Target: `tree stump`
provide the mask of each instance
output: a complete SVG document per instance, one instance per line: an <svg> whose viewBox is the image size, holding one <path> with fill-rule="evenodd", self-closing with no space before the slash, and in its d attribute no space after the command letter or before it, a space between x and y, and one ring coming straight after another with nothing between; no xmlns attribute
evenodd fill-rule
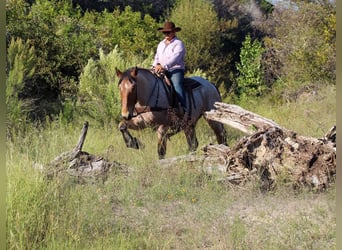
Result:
<svg viewBox="0 0 342 250"><path fill-rule="evenodd" d="M90 154L90 153L82 151L82 148L88 131L89 123L86 121L83 126L79 140L75 147L70 151L65 152L60 155L48 164L46 177L49 179L51 179L57 176L64 175L66 174L70 176L76 177L77 180L83 182L90 179L96 179L100 178L105 180L110 169L114 168L119 169L125 171L126 167L124 165L117 162L110 162L103 157Z"/></svg>

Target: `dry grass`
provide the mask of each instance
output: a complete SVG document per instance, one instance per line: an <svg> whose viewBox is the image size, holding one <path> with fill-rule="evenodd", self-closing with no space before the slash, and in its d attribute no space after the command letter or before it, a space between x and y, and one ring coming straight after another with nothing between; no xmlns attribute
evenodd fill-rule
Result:
<svg viewBox="0 0 342 250"><path fill-rule="evenodd" d="M170 168L162 168L158 165L155 134L148 130L133 133L146 145L144 149L137 151L125 147L120 134L115 125L104 128L98 128L90 120L90 126L83 150L95 154L101 154L110 160L114 160L129 165L131 170L128 174L113 171L106 182L94 182L81 185L71 178L58 179L48 182L43 178L43 174L34 165L45 164L61 153L70 150L76 144L82 125L67 126L56 123L41 131L34 130L25 136L18 136L8 143L7 157L8 161L7 243L8 249L336 249L336 192L333 186L323 193L313 193L307 190L295 191L285 185L280 185L277 190L267 193L260 192L257 182L243 188L234 188L217 181L215 177L200 172L193 166L183 164ZM327 93L322 102L316 105L311 102L305 107L293 106L273 108L293 117L299 117L303 110L319 115L320 120L305 129L302 120L293 120L290 128L306 131L313 136L321 130L325 130L333 121L331 114L325 111L329 109L321 103L332 105ZM179 134L170 140L167 157L186 154L184 134ZM200 146L214 141L213 134L202 120L197 128ZM281 114L269 110L270 116L279 123L287 127ZM231 143L242 134L230 129ZM265 112L253 111L265 115L267 108L258 107Z"/></svg>

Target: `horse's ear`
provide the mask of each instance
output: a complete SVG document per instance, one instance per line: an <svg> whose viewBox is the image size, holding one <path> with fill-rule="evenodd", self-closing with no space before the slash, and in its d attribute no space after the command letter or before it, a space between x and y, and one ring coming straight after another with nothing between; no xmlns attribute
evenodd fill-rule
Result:
<svg viewBox="0 0 342 250"><path fill-rule="evenodd" d="M131 71L131 73L130 73L133 78L135 78L137 76L138 72L138 68L136 65Z"/></svg>
<svg viewBox="0 0 342 250"><path fill-rule="evenodd" d="M122 73L116 66L115 69L117 77L121 78L122 74Z"/></svg>

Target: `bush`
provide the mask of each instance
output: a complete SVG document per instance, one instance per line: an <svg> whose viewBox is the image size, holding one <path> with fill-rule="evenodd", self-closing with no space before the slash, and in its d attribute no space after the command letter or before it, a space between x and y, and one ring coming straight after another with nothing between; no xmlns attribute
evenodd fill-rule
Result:
<svg viewBox="0 0 342 250"><path fill-rule="evenodd" d="M24 88L25 81L30 78L35 72L35 65L37 61L35 54L35 48L32 46L30 46L30 41L23 42L23 40L19 38L17 39L12 38L9 47L7 55L8 72L8 76L6 80L6 103L8 111L8 122L10 127L15 128L19 128L26 119L26 113L32 109L31 105L33 101L29 100L23 100L18 97Z"/></svg>
<svg viewBox="0 0 342 250"><path fill-rule="evenodd" d="M237 90L238 94L242 97L253 96L260 96L265 92L266 88L263 81L262 71L261 64L262 54L264 50L260 42L256 40L252 42L250 35L247 35L244 42L243 42L240 54L240 61L237 65L237 69L239 73L237 79Z"/></svg>

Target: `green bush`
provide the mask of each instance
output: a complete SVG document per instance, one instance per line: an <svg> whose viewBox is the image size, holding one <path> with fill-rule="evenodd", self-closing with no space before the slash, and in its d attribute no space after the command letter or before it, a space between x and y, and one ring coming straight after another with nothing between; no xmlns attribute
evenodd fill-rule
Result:
<svg viewBox="0 0 342 250"><path fill-rule="evenodd" d="M237 69L239 73L237 80L237 91L240 97L244 98L250 96L259 96L263 94L267 89L263 81L262 70L261 64L262 54L264 50L260 42L256 40L252 41L250 35L247 35L244 42L243 42L240 54L240 61L237 65Z"/></svg>
<svg viewBox="0 0 342 250"><path fill-rule="evenodd" d="M25 81L33 76L35 72L37 59L35 55L35 48L30 45L30 41L23 42L20 38L16 39L12 38L11 42L10 42L7 54L8 72L8 76L6 80L6 102L8 113L8 121L9 125L13 128L19 128L25 121L27 112L31 110L32 101L20 99L20 94L23 90L25 86Z"/></svg>
<svg viewBox="0 0 342 250"><path fill-rule="evenodd" d="M208 1L200 0L201 1L180 0L171 11L170 17L168 18L183 29L177 35L184 42L186 49L186 67L188 71L192 72L198 69L206 72L209 79L219 85L221 81L227 81L227 75L226 66L229 61L229 56L225 55L222 53L221 24L213 4Z"/></svg>

